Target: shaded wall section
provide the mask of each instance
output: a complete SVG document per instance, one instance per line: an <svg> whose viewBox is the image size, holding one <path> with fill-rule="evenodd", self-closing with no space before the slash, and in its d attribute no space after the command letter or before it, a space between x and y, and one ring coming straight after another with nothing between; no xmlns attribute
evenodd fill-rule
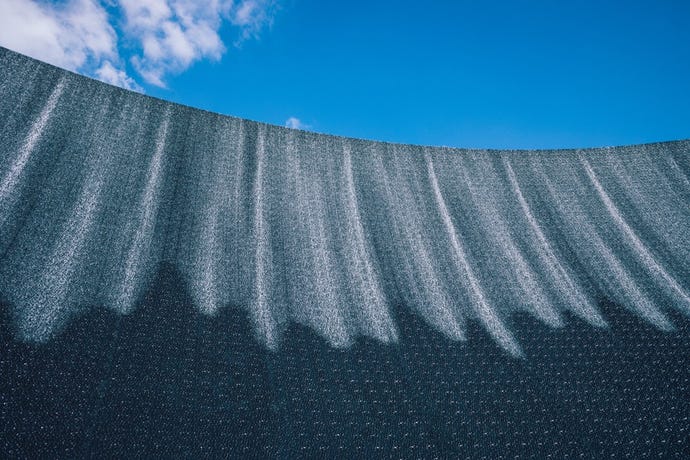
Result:
<svg viewBox="0 0 690 460"><path fill-rule="evenodd" d="M690 142L682 141L617 148L544 151L486 151L389 144L308 133L210 113L122 91L0 48L0 288L3 350L0 359L0 448L11 456L62 455L239 455L278 456L359 454L408 457L463 454L489 457L577 453L679 456L688 449L690 268Z"/></svg>

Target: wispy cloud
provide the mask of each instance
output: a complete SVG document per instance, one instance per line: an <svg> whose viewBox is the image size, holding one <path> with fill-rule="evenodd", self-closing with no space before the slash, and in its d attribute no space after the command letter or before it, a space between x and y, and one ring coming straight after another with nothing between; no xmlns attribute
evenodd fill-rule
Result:
<svg viewBox="0 0 690 460"><path fill-rule="evenodd" d="M77 71L129 89L143 90L126 71L127 61L145 82L164 88L166 77L185 71L194 63L204 59L219 60L226 49L219 33L224 21L235 27L238 37L236 44L251 38L258 38L261 31L270 26L277 3L273 0L68 0L56 4L38 0L0 0L0 44L9 48L73 71Z"/></svg>
<svg viewBox="0 0 690 460"><path fill-rule="evenodd" d="M273 22L273 18L278 5L277 1L273 0L244 0L236 2L230 2L229 17L231 23L241 30L240 36L235 43L237 45L250 38L258 38L261 31L266 28L270 28Z"/></svg>
<svg viewBox="0 0 690 460"><path fill-rule="evenodd" d="M302 122L299 118L294 117L290 117L286 120L285 125L285 127L295 129L307 130L311 128L311 126L307 124Z"/></svg>

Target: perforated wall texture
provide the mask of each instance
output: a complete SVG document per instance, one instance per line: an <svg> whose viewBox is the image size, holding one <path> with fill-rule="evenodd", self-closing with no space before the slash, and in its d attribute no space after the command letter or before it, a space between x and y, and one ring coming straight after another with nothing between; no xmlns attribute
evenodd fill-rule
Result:
<svg viewBox="0 0 690 460"><path fill-rule="evenodd" d="M0 456L4 458L49 457L468 458L688 458L690 454L690 141L680 141L612 148L505 151L413 146L344 138L278 127L181 106L109 86L0 48Z"/></svg>

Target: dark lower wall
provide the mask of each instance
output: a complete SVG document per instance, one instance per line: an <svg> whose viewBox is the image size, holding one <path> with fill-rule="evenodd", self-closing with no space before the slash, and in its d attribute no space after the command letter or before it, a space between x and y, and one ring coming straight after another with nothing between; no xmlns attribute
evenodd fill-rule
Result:
<svg viewBox="0 0 690 460"><path fill-rule="evenodd" d="M416 316L397 308L396 320L400 325L400 344L391 346L364 338L345 350L336 349L304 326L290 328L279 351L271 353L255 341L245 311L228 307L211 319L195 310L180 274L167 264L158 274L152 288L131 315L121 316L97 308L74 322L55 339L41 346L14 341L5 317L2 324L0 371L0 451L5 458L105 457L226 458L459 458L565 458L569 456L591 458L685 458L690 448L688 433L690 340L687 321L676 317L680 326L676 332L662 332L612 304L599 304L611 323L610 330L598 329L572 317L563 330L554 330L524 315L516 317L510 327L521 336L526 359L515 359L503 353L481 327L470 328L466 344L449 341Z"/></svg>

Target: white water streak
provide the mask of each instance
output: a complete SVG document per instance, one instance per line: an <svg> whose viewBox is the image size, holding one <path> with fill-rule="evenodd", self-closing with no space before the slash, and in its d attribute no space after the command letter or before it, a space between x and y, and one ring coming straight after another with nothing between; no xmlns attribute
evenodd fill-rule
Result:
<svg viewBox="0 0 690 460"><path fill-rule="evenodd" d="M466 280L469 285L469 291L473 298L472 306L479 319L483 323L487 330L502 347L514 355L519 356L523 353L520 347L510 332L505 326L500 318L489 304L479 282L469 264L465 250L456 231L446 204L439 187L432 160L427 153L425 157L428 175L438 209L453 249L454 259L462 279Z"/></svg>
<svg viewBox="0 0 690 460"><path fill-rule="evenodd" d="M245 277L251 278L250 271L245 271L244 257L249 254L251 250L245 246L247 240L250 239L244 237L244 231L248 232L249 224L241 206L244 200L243 187L243 180L245 165L245 123L240 121L238 132L238 152L234 178L234 188L232 196L232 212L235 220L231 234L235 252L230 255L234 260L232 267L234 273L232 289L234 292L230 293L231 299L237 303L246 303L246 294L249 283Z"/></svg>
<svg viewBox="0 0 690 460"><path fill-rule="evenodd" d="M202 244L201 257L202 262L201 266L195 267L195 272L194 277L198 279L200 274L201 279L195 282L198 305L205 314L214 314L219 307L219 302L217 292L217 263L219 258L220 248L218 244L217 228L218 226L219 205L213 205L204 224L203 235L201 239Z"/></svg>
<svg viewBox="0 0 690 460"><path fill-rule="evenodd" d="M306 237L298 256L304 255L305 263L299 265L307 285L300 284L296 289L298 304L293 307L301 322L308 324L329 341L332 346L343 347L350 345L351 339L343 313L340 309L341 297L337 291L338 285L331 253L329 249L323 207L320 201L323 196L319 183L308 179L300 164L299 155L288 147L288 153L293 159L289 175L294 181L296 196L297 225L301 236Z"/></svg>
<svg viewBox="0 0 690 460"><path fill-rule="evenodd" d="M223 287L219 285L219 279L222 275L219 265L225 254L225 250L220 237L222 217L221 213L228 210L227 205L231 202L230 189L224 182L227 177L223 174L229 169L228 158L230 151L222 151L221 155L216 155L207 160L211 165L210 180L202 185L204 189L203 202L208 204L203 209L202 235L197 242L191 242L197 253L193 264L191 277L194 296L198 306L205 313L213 316L222 305ZM218 142L213 145L216 152L226 144ZM228 125L222 125L221 135L227 133ZM234 187L238 187L237 182ZM235 201L235 206L239 205Z"/></svg>
<svg viewBox="0 0 690 460"><path fill-rule="evenodd" d="M673 175L686 191L690 191L690 181L685 173L672 155L667 154L663 156L671 167L669 172Z"/></svg>
<svg viewBox="0 0 690 460"><path fill-rule="evenodd" d="M537 253L542 263L547 267L549 272L553 277L557 287L568 299L567 305L580 317L599 327L605 327L606 323L590 300L561 263L542 230L523 194L515 173L508 160L504 158L503 162L505 166L513 192L517 198L521 208L539 245Z"/></svg>
<svg viewBox="0 0 690 460"><path fill-rule="evenodd" d="M671 291L682 303L685 310L690 311L690 297L672 276L659 264L646 246L639 238L635 232L627 223L616 206L602 186L588 161L584 158L581 159L588 177L594 186L599 196L605 205L614 222L619 229L625 236L627 241L634 247L636 256L641 260L645 269L657 279L664 288Z"/></svg>
<svg viewBox="0 0 690 460"><path fill-rule="evenodd" d="M141 265L148 259L148 255L155 228L156 217L158 206L159 191L163 168L163 156L165 149L170 117L170 113L168 110L157 133L155 151L148 168L146 185L139 206L140 211L138 222L131 245L128 250L125 265L124 275L120 287L115 306L123 313L130 311L133 306L140 282Z"/></svg>
<svg viewBox="0 0 690 460"><path fill-rule="evenodd" d="M53 90L47 102L38 117L34 122L31 127L19 150L19 154L2 180L0 184L0 205L2 205L18 184L31 155L42 136L47 126L51 116L63 92L66 85L64 78L58 82Z"/></svg>
<svg viewBox="0 0 690 460"><path fill-rule="evenodd" d="M270 287L271 280L272 254L270 246L268 221L264 217L265 195L264 186L265 136L264 128L260 128L256 152L256 171L253 194L255 202L254 216L255 272L253 300L250 310L259 338L269 348L274 350L278 347L277 325L271 311Z"/></svg>
<svg viewBox="0 0 690 460"><path fill-rule="evenodd" d="M434 260L430 252L423 234L421 221L417 211L417 206L408 185L404 183L404 179L399 177L400 181L396 183L395 194L391 186L388 174L379 157L378 172L383 182L388 204L394 207L392 226L400 233L396 238L400 242L397 248L398 257L402 264L400 268L406 275L406 287L412 296L409 300L410 306L416 309L428 323L453 340L465 340L466 336L462 314L454 311L450 297L434 266Z"/></svg>
<svg viewBox="0 0 690 460"><path fill-rule="evenodd" d="M469 174L462 167L462 173L476 207L479 212L480 218L487 231L504 254L511 269L508 276L514 276L521 298L527 299L526 303L534 314L543 321L553 327L562 325L562 321L537 279L537 275L529 264L515 241L505 220L500 214L498 204L491 194L477 189Z"/></svg>
<svg viewBox="0 0 690 460"><path fill-rule="evenodd" d="M594 259L590 268L598 275L598 279L614 294L614 299L618 297L634 308L637 313L661 329L671 329L672 325L666 317L637 285L632 276L602 238L598 231L590 222L587 216L576 202L570 201L567 207L563 204L565 201L560 200L557 192L554 186L545 174L541 172L543 181L560 214L565 218L572 233L579 240L576 244L582 249L591 247Z"/></svg>
<svg viewBox="0 0 690 460"><path fill-rule="evenodd" d="M388 311L386 298L381 287L379 277L372 263L372 255L368 247L357 200L352 167L352 162L350 148L347 144L344 149L344 173L346 188L347 232L352 241L346 253L350 264L353 269L349 272L360 295L358 300L362 302L361 308L365 309L366 320L370 323L363 326L373 329L376 338L385 342L397 341L397 332Z"/></svg>
<svg viewBox="0 0 690 460"><path fill-rule="evenodd" d="M614 172L628 199L640 216L647 224L647 228L653 232L665 246L671 249L679 260L690 260L690 230L687 225L690 217L690 203L683 195L677 184L672 184L667 176L646 155L641 158L637 155L609 155L608 148L606 157L608 168Z"/></svg>
<svg viewBox="0 0 690 460"><path fill-rule="evenodd" d="M76 270L78 260L90 235L98 209L104 182L103 170L93 167L91 173L82 189L72 213L60 236L57 244L44 269L39 276L34 279L35 284L35 293L31 294L29 309L24 318L26 324L24 328L26 335L37 341L42 341L48 339L53 328L58 320L64 315L63 311L70 306L68 302L69 288Z"/></svg>

